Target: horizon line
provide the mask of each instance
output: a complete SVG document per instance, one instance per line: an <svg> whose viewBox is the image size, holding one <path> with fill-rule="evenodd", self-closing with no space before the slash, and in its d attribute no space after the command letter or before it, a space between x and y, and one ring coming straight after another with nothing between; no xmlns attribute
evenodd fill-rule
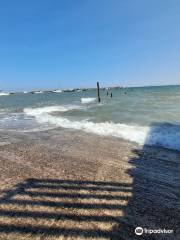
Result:
<svg viewBox="0 0 180 240"><path fill-rule="evenodd" d="M69 90L73 89L71 90L81 89L79 90L86 89L96 89L96 83L94 87L90 86L92 87L69 87L65 88L67 87L62 88L58 87L60 88L38 88L28 89L30 90L26 89L21 90L23 89L21 89L12 91L6 90L0 90L0 92L16 93L26 91L30 92L39 91L46 91L63 90ZM100 85L100 89L105 88L118 88L116 87L123 88L137 88L154 87L161 87L180 86L180 84L167 84L151 85L147 85L131 86L126 86L115 84L117 85ZM100 81L99 82L100 84Z"/></svg>

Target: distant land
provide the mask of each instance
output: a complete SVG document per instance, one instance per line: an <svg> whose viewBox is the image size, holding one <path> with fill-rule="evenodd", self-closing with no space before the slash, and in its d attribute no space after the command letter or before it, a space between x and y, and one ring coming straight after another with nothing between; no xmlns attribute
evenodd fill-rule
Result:
<svg viewBox="0 0 180 240"><path fill-rule="evenodd" d="M85 91L92 90L96 89L96 87L89 87L85 88L65 88L47 89L40 89L32 90L26 91L28 90L22 91L9 91L11 92L0 90L0 95L8 95L18 93L28 93L35 94L49 92L54 93L71 92L81 92ZM105 87L103 86L99 88L102 90L116 89L131 88L139 88L162 87L180 86L180 84L170 84L168 85L156 85L138 86L122 86L118 85L114 86L109 86Z"/></svg>

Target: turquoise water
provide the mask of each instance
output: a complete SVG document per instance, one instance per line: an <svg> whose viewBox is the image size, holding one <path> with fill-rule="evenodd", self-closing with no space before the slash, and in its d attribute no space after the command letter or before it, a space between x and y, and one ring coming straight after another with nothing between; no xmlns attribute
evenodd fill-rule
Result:
<svg viewBox="0 0 180 240"><path fill-rule="evenodd" d="M58 127L72 128L103 135L108 135L125 138L137 142L141 144L147 140L147 136L151 126L156 126L158 132L163 132L166 125L166 130L171 138L171 141L176 141L177 150L180 146L179 140L176 135L180 133L178 126L180 122L180 86L167 86L163 87L155 87L133 88L115 89L111 90L113 95L112 99L106 90L101 90L101 103L99 104L95 99L97 94L95 90L90 90L81 92L51 93L49 92L36 94L26 93L19 93L7 96L0 96L0 130L23 131L35 131ZM160 124L162 129L159 129Z"/></svg>

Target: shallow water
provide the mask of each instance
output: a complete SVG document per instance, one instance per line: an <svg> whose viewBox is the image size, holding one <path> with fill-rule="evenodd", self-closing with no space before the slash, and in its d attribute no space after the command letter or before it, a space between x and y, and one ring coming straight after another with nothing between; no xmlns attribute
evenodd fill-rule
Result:
<svg viewBox="0 0 180 240"><path fill-rule="evenodd" d="M107 90L101 90L101 103L95 102L96 94L96 90L91 90L79 92L53 93L48 92L36 94L26 93L19 93L12 95L0 96L0 130L23 131L36 131L58 127L71 128L102 135L119 137L142 144L157 145L180 150L180 86L168 86L164 87L153 87L135 88L113 89L107 97ZM109 97L112 91L113 98ZM148 137L151 131L151 138Z"/></svg>

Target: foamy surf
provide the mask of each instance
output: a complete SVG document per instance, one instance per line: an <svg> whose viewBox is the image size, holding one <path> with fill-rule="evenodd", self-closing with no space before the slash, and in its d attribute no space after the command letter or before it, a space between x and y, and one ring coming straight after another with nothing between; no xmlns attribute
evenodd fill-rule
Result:
<svg viewBox="0 0 180 240"><path fill-rule="evenodd" d="M44 92L42 91L35 91L34 94L42 94Z"/></svg>
<svg viewBox="0 0 180 240"><path fill-rule="evenodd" d="M82 107L81 106L71 105L58 106L60 105L56 106L50 106L46 107L34 108L26 108L24 109L24 113L30 116L34 116L35 117L42 114L47 113L60 112L64 112L77 109L82 109Z"/></svg>
<svg viewBox="0 0 180 240"><path fill-rule="evenodd" d="M78 130L82 130L86 132L92 133L105 136L112 136L122 138L131 141L136 142L140 144L144 144L149 128L147 127L130 126L125 124L121 124L107 123L109 122L103 123L95 123L88 121L71 121L67 118L59 117L52 116L48 114L42 114L44 115L40 115L36 116L37 121L40 123L48 123L53 124L60 127L74 129Z"/></svg>
<svg viewBox="0 0 180 240"><path fill-rule="evenodd" d="M58 89L51 92L56 93L62 93L62 90L59 89L58 91Z"/></svg>
<svg viewBox="0 0 180 240"><path fill-rule="evenodd" d="M0 96L6 96L10 95L10 93L4 92L0 92Z"/></svg>
<svg viewBox="0 0 180 240"><path fill-rule="evenodd" d="M58 111L63 112L76 109L80 109L82 107L73 105L71 106L54 106L39 108L28 108L24 109L24 113L35 118L39 123L44 124L50 124L50 126L54 125L54 127L61 127L71 129L81 130L87 132L92 133L103 136L111 136L121 138L130 141L135 142L141 145L154 145L172 149L180 150L180 126L176 126L168 124L149 126L128 125L128 124L108 122L95 123L90 121L85 120L81 121L72 121L64 117L51 115L52 112Z"/></svg>
<svg viewBox="0 0 180 240"><path fill-rule="evenodd" d="M88 121L70 121L68 118L52 116L50 113L58 111L62 112L67 111L74 109L78 109L80 107L78 106L49 106L51 107L36 108L32 108L24 109L25 113L30 116L34 116L39 123L46 123L53 124L53 125L65 128L72 128L78 130L82 130L88 132L94 133L100 135L109 136L113 136L122 138L142 144L145 142L149 129L148 127L133 126L125 125L127 124L104 123L95 123Z"/></svg>
<svg viewBox="0 0 180 240"><path fill-rule="evenodd" d="M85 103L83 104L94 102L96 101L96 98L81 98L81 103Z"/></svg>

